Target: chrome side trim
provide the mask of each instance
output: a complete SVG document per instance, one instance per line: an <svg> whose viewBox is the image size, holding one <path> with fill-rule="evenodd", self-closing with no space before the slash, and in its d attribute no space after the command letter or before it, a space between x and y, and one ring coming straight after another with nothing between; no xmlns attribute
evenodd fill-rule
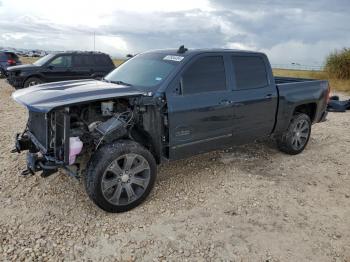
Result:
<svg viewBox="0 0 350 262"><path fill-rule="evenodd" d="M209 138L204 139L191 142L187 143L174 146L170 147L173 149L175 149L184 147L194 145L201 143L208 142L215 140L221 139L224 138L232 137L232 134L228 134L219 136L215 137Z"/></svg>

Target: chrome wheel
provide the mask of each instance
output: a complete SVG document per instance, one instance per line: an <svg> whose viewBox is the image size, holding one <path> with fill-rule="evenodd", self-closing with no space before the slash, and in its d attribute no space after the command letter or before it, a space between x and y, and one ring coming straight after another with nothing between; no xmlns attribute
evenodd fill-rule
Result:
<svg viewBox="0 0 350 262"><path fill-rule="evenodd" d="M149 163L143 156L132 153L128 153L117 158L108 166L102 177L101 186L102 193L105 199L110 203L114 205L126 205L131 203L140 198L146 190L151 178L151 171Z"/></svg>
<svg viewBox="0 0 350 262"><path fill-rule="evenodd" d="M29 86L34 86L40 84L35 81L30 81L28 86L31 87Z"/></svg>
<svg viewBox="0 0 350 262"><path fill-rule="evenodd" d="M292 140L291 142L293 149L298 150L299 150L304 147L308 140L310 133L310 129L309 122L304 119L302 119L298 121L295 126L292 133Z"/></svg>

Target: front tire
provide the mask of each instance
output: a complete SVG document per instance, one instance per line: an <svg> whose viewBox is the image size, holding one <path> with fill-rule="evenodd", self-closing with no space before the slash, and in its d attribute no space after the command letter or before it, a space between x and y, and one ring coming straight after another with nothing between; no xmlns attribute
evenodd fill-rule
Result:
<svg viewBox="0 0 350 262"><path fill-rule="evenodd" d="M108 212L125 212L141 204L147 197L150 193L155 183L157 171L156 162L153 156L149 151L139 144L133 141L123 140L106 145L94 153L89 163L85 183L87 193L93 202L102 209Z"/></svg>
<svg viewBox="0 0 350 262"><path fill-rule="evenodd" d="M38 85L43 83L43 82L40 78L34 77L29 77L24 83L24 88L26 88L32 86Z"/></svg>
<svg viewBox="0 0 350 262"><path fill-rule="evenodd" d="M277 143L279 150L283 152L291 155L295 155L301 153L305 148L309 140L311 133L311 121L309 116L303 113L298 113L293 116L289 126L287 130L281 136L277 138Z"/></svg>

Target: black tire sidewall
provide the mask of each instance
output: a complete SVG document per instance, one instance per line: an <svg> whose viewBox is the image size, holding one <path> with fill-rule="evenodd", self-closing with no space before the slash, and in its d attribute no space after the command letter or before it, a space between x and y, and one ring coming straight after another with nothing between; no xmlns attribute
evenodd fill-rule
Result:
<svg viewBox="0 0 350 262"><path fill-rule="evenodd" d="M145 148L136 142L127 140L122 140L106 145L95 152L89 162L85 179L85 185L87 193L93 202L102 209L108 212L125 212L141 204L147 197L150 193L155 183L157 172L157 167L156 162L152 154ZM130 204L117 206L112 204L106 200L102 193L101 185L102 177L107 167L118 157L128 153L133 153L141 155L148 161L150 168L150 181L144 193L136 200Z"/></svg>
<svg viewBox="0 0 350 262"><path fill-rule="evenodd" d="M310 118L307 114L301 113L299 113L294 115L289 126L287 130L277 142L280 149L282 151L289 154L294 155L301 153L304 150L308 143L311 135L311 131L312 125ZM293 148L292 144L293 132L294 129L297 124L297 123L302 120L308 121L307 122L309 126L309 133L305 143L301 148L297 150Z"/></svg>

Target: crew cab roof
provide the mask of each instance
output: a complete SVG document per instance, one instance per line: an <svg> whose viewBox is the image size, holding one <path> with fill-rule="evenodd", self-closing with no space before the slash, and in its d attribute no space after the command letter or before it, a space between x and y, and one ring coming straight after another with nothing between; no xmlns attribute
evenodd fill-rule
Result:
<svg viewBox="0 0 350 262"><path fill-rule="evenodd" d="M189 49L182 53L178 53L178 49L161 49L151 50L143 53L163 53L169 55L173 55L184 56L184 57L196 55L204 53L221 53L225 52L230 53L235 52L233 53L252 54L264 54L260 52L259 52L244 50L235 49L215 48L209 48L193 49L189 48Z"/></svg>

